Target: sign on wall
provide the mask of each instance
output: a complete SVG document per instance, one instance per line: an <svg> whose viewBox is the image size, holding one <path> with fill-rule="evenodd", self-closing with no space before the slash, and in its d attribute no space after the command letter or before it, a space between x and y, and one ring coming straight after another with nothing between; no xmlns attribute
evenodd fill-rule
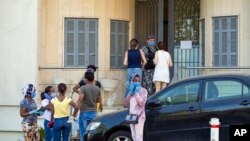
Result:
<svg viewBox="0 0 250 141"><path fill-rule="evenodd" d="M192 41L190 40L183 40L182 39L180 48L183 49L192 49Z"/></svg>

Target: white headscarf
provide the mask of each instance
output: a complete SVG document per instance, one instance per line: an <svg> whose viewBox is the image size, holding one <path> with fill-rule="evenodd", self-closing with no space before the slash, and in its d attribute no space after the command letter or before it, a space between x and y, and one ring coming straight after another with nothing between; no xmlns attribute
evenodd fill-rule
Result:
<svg viewBox="0 0 250 141"><path fill-rule="evenodd" d="M22 94L25 98L25 96L30 95L31 96L34 91L35 93L35 89L36 90L34 85L32 84L28 84L23 88L22 88L21 92L22 90Z"/></svg>

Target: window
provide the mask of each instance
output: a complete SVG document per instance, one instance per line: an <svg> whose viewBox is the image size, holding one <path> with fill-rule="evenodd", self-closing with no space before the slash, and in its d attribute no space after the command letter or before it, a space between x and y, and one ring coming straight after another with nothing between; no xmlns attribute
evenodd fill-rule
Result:
<svg viewBox="0 0 250 141"><path fill-rule="evenodd" d="M164 93L161 94L158 98L164 106L165 105L172 105L188 103L197 102L197 100L199 92L200 82L192 82L194 83L183 84L175 87L168 90Z"/></svg>
<svg viewBox="0 0 250 141"><path fill-rule="evenodd" d="M123 21L111 20L111 25L110 30L111 28L110 37L110 68L113 69L119 69L124 68L123 63L124 56L126 49L127 51L128 45L128 36L129 26L129 22L125 21Z"/></svg>
<svg viewBox="0 0 250 141"><path fill-rule="evenodd" d="M218 67L234 67L238 66L238 20L237 16L234 16L230 17L222 17L214 18L213 21L213 66Z"/></svg>
<svg viewBox="0 0 250 141"><path fill-rule="evenodd" d="M65 34L64 39L65 37L64 52L64 66L69 67L82 67L87 66L90 64L98 65L98 23L97 19L78 19L66 18L65 21Z"/></svg>
<svg viewBox="0 0 250 141"><path fill-rule="evenodd" d="M240 82L233 80L217 80L213 81L207 81L205 85L205 99L206 101L213 100L228 98L242 97L242 94L247 95L249 95L249 88Z"/></svg>

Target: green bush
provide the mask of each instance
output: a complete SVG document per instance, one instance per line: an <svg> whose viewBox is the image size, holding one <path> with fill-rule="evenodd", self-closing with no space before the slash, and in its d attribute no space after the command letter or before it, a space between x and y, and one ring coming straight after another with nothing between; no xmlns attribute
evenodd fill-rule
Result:
<svg viewBox="0 0 250 141"><path fill-rule="evenodd" d="M45 130L41 127L37 130L39 130L40 137L40 141L44 141L45 139Z"/></svg>

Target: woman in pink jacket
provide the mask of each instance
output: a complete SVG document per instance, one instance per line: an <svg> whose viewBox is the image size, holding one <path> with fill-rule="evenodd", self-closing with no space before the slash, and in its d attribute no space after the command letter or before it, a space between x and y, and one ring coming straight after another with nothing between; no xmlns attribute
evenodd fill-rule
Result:
<svg viewBox="0 0 250 141"><path fill-rule="evenodd" d="M135 114L139 115L138 122L137 124L130 124L131 133L132 135L133 141L143 141L143 135L144 123L146 119L145 112L145 105L147 98L147 91L145 88L141 87L140 80L140 76L137 74L133 77L132 81L128 87L129 91L129 92L124 102L124 105L127 106L129 105L129 113L131 114Z"/></svg>

